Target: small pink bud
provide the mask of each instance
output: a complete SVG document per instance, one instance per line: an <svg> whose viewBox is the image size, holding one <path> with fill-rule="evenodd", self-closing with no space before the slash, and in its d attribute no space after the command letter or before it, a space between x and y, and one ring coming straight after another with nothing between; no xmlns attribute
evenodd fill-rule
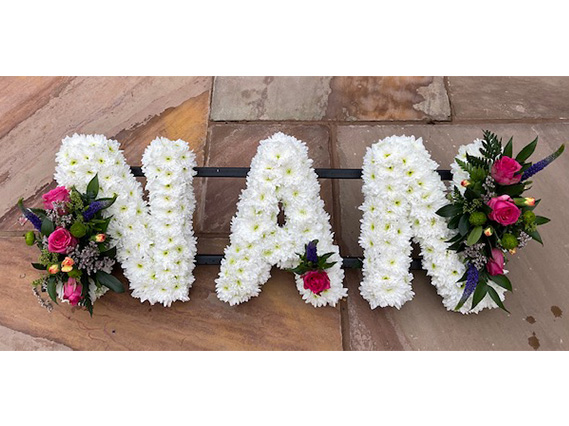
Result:
<svg viewBox="0 0 569 426"><path fill-rule="evenodd" d="M465 179L466 180L462 180L461 182L461 186L466 187L468 187L470 185L470 181Z"/></svg>
<svg viewBox="0 0 569 426"><path fill-rule="evenodd" d="M525 200L525 205L528 206L534 206L536 201L535 198L531 197L526 197Z"/></svg>
<svg viewBox="0 0 569 426"><path fill-rule="evenodd" d="M492 228L490 227L489 227L484 230L484 235L488 237L492 236L493 234Z"/></svg>
<svg viewBox="0 0 569 426"><path fill-rule="evenodd" d="M106 239L106 234L100 233L95 236L95 240L97 243L101 243L105 241Z"/></svg>
<svg viewBox="0 0 569 426"><path fill-rule="evenodd" d="M59 265L57 264L52 264L48 269L49 274L57 274L60 270Z"/></svg>

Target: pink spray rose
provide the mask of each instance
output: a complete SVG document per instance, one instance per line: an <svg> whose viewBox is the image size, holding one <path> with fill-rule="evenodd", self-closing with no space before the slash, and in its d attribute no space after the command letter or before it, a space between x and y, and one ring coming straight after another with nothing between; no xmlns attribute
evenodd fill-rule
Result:
<svg viewBox="0 0 569 426"><path fill-rule="evenodd" d="M63 298L69 301L72 306L76 306L81 299L82 287L81 283L77 283L76 279L70 277L64 285L64 294Z"/></svg>
<svg viewBox="0 0 569 426"><path fill-rule="evenodd" d="M48 240L48 251L55 253L67 254L67 252L69 247L74 248L77 244L77 239L72 236L70 232L66 228L58 227L49 235Z"/></svg>
<svg viewBox="0 0 569 426"><path fill-rule="evenodd" d="M304 289L307 289L318 295L324 291L330 288L330 280L327 273L324 271L317 270L315 271L309 271L302 275L304 283Z"/></svg>
<svg viewBox="0 0 569 426"><path fill-rule="evenodd" d="M509 157L505 156L494 162L491 171L491 175L498 184L503 185L507 185L516 184L520 182L522 174L515 174L520 171L522 167L517 161Z"/></svg>
<svg viewBox="0 0 569 426"><path fill-rule="evenodd" d="M488 206L493 210L489 215L490 219L499 223L503 225L510 225L516 223L520 216L521 211L515 204L510 196L506 195L501 195L501 196L492 198L488 203Z"/></svg>
<svg viewBox="0 0 569 426"><path fill-rule="evenodd" d="M487 261L486 268L488 272L491 276L499 275L503 274L504 262L504 257L502 251L494 247L491 252L493 256Z"/></svg>
<svg viewBox="0 0 569 426"><path fill-rule="evenodd" d="M43 195L42 194L43 204L45 209L53 209L53 202L70 202L70 194L68 190L63 186L59 186L54 189Z"/></svg>

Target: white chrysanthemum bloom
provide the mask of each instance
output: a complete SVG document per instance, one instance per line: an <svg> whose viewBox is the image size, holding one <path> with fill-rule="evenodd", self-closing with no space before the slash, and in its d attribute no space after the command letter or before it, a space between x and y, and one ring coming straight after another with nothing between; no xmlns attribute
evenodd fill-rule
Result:
<svg viewBox="0 0 569 426"><path fill-rule="evenodd" d="M75 135L64 139L56 158L57 164L55 178L60 185L75 186L81 191L85 190L88 183L95 174L99 175L100 197L111 197L117 193L117 201L103 213L113 216L108 232L115 241L117 249L117 259L122 265L134 296L152 304L157 302L169 307L174 300L187 301L189 289L194 281L193 272L196 249L196 242L193 232L192 218L196 203L193 188L194 167L196 166L195 155L189 148L188 144L182 140L172 141L165 138L156 138L146 149L142 159L149 195L149 203L144 201L142 187L132 174L117 141L107 139L101 135Z"/></svg>
<svg viewBox="0 0 569 426"><path fill-rule="evenodd" d="M251 169L247 177L247 188L241 193L236 215L232 220L230 244L225 250L216 287L219 299L234 305L244 302L259 294L262 286L270 277L270 270L273 265L283 268L292 268L298 265L300 260L298 254L303 252L306 244L313 240L318 239L317 251L319 255L330 252L334 253L328 261L336 263L326 271L329 277L331 288L318 295L304 288L302 277L295 275L297 288L305 301L315 306L335 305L339 300L347 295L347 289L343 287L344 272L338 246L334 244L331 226L320 195L320 187L305 143L282 133L276 133L268 139L261 141L257 153L251 163ZM286 221L282 228L278 224L279 202L283 205Z"/></svg>
<svg viewBox="0 0 569 426"><path fill-rule="evenodd" d="M454 235L447 227L446 221L435 213L446 204L445 187L436 171L438 164L432 160L424 146L421 138L402 136L393 136L380 141L368 148L363 164L363 186L364 202L360 208L363 212L359 242L364 250L363 275L360 291L372 308L391 306L398 308L414 297L411 285L413 276L409 271L411 260L411 239L420 245L424 268L448 310L454 310L463 292L463 284L457 282L466 269L456 252L447 250L448 245L445 241ZM468 302L461 308L460 313L478 312L485 307L495 307L488 296L472 312Z"/></svg>

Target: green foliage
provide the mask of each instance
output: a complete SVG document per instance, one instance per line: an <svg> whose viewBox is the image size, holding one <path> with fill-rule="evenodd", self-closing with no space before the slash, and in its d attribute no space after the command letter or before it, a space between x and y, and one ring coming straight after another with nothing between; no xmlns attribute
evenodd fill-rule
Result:
<svg viewBox="0 0 569 426"><path fill-rule="evenodd" d="M511 283L509 279L504 275L497 275L490 277L491 281L492 281L499 286L509 291L513 291Z"/></svg>
<svg viewBox="0 0 569 426"><path fill-rule="evenodd" d="M507 250L510 250L515 248L518 247L518 241L516 237L512 234L511 233L507 233L502 236L501 243L502 247Z"/></svg>
<svg viewBox="0 0 569 426"><path fill-rule="evenodd" d="M41 230L41 234L47 236L48 236L54 231L55 227L53 222L46 217L42 221Z"/></svg>
<svg viewBox="0 0 569 426"><path fill-rule="evenodd" d="M489 131L485 130L483 133L484 139L482 143L482 147L480 151L483 156L488 160L493 161L497 158L502 154L502 140L498 138L495 134Z"/></svg>
<svg viewBox="0 0 569 426"><path fill-rule="evenodd" d="M509 313L509 312L505 307L498 294L495 289L490 286L487 286L487 292L488 294L495 303L503 310Z"/></svg>
<svg viewBox="0 0 569 426"><path fill-rule="evenodd" d="M503 156L506 156L512 158L513 154L513 138L512 136L506 145L503 151Z"/></svg>
<svg viewBox="0 0 569 426"><path fill-rule="evenodd" d="M124 288L122 284L118 279L111 275L103 271L98 271L95 277L96 281L101 285L106 287L118 293L124 293Z"/></svg>
<svg viewBox="0 0 569 426"><path fill-rule="evenodd" d="M485 213L477 211L478 212L474 212L470 215L469 220L470 224L474 226L480 226L485 224L487 220L487 217Z"/></svg>
<svg viewBox="0 0 569 426"><path fill-rule="evenodd" d="M437 210L436 214L443 217L452 217L459 213L463 213L462 212L463 209L461 205L451 204L449 204Z"/></svg>
<svg viewBox="0 0 569 426"><path fill-rule="evenodd" d="M532 155L535 150L535 149L537 145L538 139L536 136L536 139L535 139L523 148L518 154L515 159L518 163L522 164Z"/></svg>
<svg viewBox="0 0 569 426"><path fill-rule="evenodd" d="M56 283L56 277L52 275L53 276L49 276L47 283L47 291L50 298L57 304L58 304L57 300Z"/></svg>
<svg viewBox="0 0 569 426"><path fill-rule="evenodd" d="M468 236L466 243L469 247L477 243L482 235L483 230L481 226L476 226L476 227L472 229Z"/></svg>
<svg viewBox="0 0 569 426"><path fill-rule="evenodd" d="M97 197L99 190L99 186L98 175L96 174L87 185L86 195L93 200Z"/></svg>

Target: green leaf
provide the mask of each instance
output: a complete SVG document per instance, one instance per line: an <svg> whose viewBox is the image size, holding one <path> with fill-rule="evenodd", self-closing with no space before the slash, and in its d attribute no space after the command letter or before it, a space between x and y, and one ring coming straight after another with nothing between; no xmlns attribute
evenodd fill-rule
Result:
<svg viewBox="0 0 569 426"><path fill-rule="evenodd" d="M115 258L116 256L116 246L115 246L111 248L103 251L101 253L102 256L105 256L111 258Z"/></svg>
<svg viewBox="0 0 569 426"><path fill-rule="evenodd" d="M450 219L450 220L447 225L449 229L456 229L458 226L459 221L461 217L462 216L458 215Z"/></svg>
<svg viewBox="0 0 569 426"><path fill-rule="evenodd" d="M470 233L468 236L466 244L469 246L476 244L479 240L482 234L483 230L482 226L476 226Z"/></svg>
<svg viewBox="0 0 569 426"><path fill-rule="evenodd" d="M88 196L94 199L97 197L99 190L99 186L98 175L96 174L87 185L87 191L86 191Z"/></svg>
<svg viewBox="0 0 569 426"><path fill-rule="evenodd" d="M461 216L459 221L458 228L460 235L464 236L468 233L469 225L469 215L465 214Z"/></svg>
<svg viewBox="0 0 569 426"><path fill-rule="evenodd" d="M31 264L35 269L45 271L46 269L46 267L40 263L31 263Z"/></svg>
<svg viewBox="0 0 569 426"><path fill-rule="evenodd" d="M515 159L518 163L522 164L523 163L532 155L536 148L538 140L537 136L536 139L535 139L523 148L518 154Z"/></svg>
<svg viewBox="0 0 569 426"><path fill-rule="evenodd" d="M531 231L533 232L528 232L528 236L529 235L535 240L541 244L543 245L543 242L540 235L538 231Z"/></svg>
<svg viewBox="0 0 569 426"><path fill-rule="evenodd" d="M505 307L500 299L499 295L498 294L495 289L490 286L487 286L487 292L490 296L493 301L503 310L509 313L510 313Z"/></svg>
<svg viewBox="0 0 569 426"><path fill-rule="evenodd" d="M483 299L486 295L488 291L488 287L490 287L485 283L487 282L479 282L474 292L473 297L471 309L474 309Z"/></svg>
<svg viewBox="0 0 569 426"><path fill-rule="evenodd" d="M511 158L513 154L513 138L512 136L506 145L503 152L503 156L506 156Z"/></svg>
<svg viewBox="0 0 569 426"><path fill-rule="evenodd" d="M53 301L57 304L58 304L57 299L56 284L56 280L55 276L51 276L48 278L47 289L48 294L52 301Z"/></svg>
<svg viewBox="0 0 569 426"><path fill-rule="evenodd" d="M492 281L499 286L507 290L512 291L513 291L511 283L509 279L504 275L494 275L496 276L491 276L490 279Z"/></svg>
<svg viewBox="0 0 569 426"><path fill-rule="evenodd" d="M535 224L538 225L542 225L547 223L550 222L550 219L546 217L540 216L536 216L535 220Z"/></svg>
<svg viewBox="0 0 569 426"><path fill-rule="evenodd" d="M118 279L113 276L102 271L98 271L95 276L98 283L118 293L123 293L124 289L123 285Z"/></svg>
<svg viewBox="0 0 569 426"><path fill-rule="evenodd" d="M452 217L458 214L458 213L462 212L462 206L458 206L453 204L449 204L449 205L444 206L438 210L437 210L436 214L443 217Z"/></svg>
<svg viewBox="0 0 569 426"><path fill-rule="evenodd" d="M54 230L55 229L54 224L50 219L44 218L42 221L41 229L41 233L46 236L50 235Z"/></svg>
<svg viewBox="0 0 569 426"><path fill-rule="evenodd" d="M519 195L524 191L525 187L525 183L521 183L519 184L503 186L498 186L497 188L497 192L501 195L509 195L513 197Z"/></svg>

